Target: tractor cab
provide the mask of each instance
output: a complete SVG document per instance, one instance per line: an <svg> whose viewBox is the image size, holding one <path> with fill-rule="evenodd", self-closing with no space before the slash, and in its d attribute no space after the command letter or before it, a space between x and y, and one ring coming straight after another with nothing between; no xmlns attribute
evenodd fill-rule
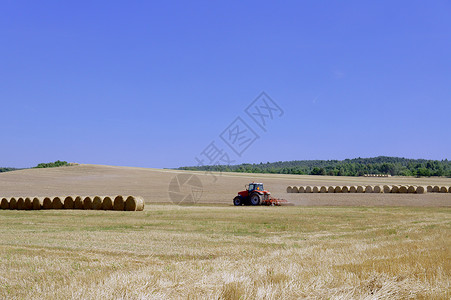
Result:
<svg viewBox="0 0 451 300"><path fill-rule="evenodd" d="M255 191L264 191L264 188L262 183L251 183L247 186L246 186L249 193Z"/></svg>

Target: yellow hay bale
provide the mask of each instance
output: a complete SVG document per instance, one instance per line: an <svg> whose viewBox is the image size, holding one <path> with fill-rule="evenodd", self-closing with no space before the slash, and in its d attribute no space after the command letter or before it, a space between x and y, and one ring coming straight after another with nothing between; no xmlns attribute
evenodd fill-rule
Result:
<svg viewBox="0 0 451 300"><path fill-rule="evenodd" d="M364 193L365 191L365 187L363 186L359 186L361 185L357 186L357 188L356 192L359 193Z"/></svg>
<svg viewBox="0 0 451 300"><path fill-rule="evenodd" d="M335 191L335 187L337 186L329 186L328 189L328 193L334 193Z"/></svg>
<svg viewBox="0 0 451 300"><path fill-rule="evenodd" d="M314 192L312 193L319 193L320 188L318 186L314 186L312 191Z"/></svg>
<svg viewBox="0 0 451 300"><path fill-rule="evenodd" d="M64 204L64 199L61 197L57 196L53 198L52 203L52 208L55 209L62 209Z"/></svg>
<svg viewBox="0 0 451 300"><path fill-rule="evenodd" d="M25 208L25 201L23 197L19 197L21 198L18 198L17 203L17 209L20 210L24 210Z"/></svg>
<svg viewBox="0 0 451 300"><path fill-rule="evenodd" d="M350 186L349 188L349 192L352 193L357 193L357 187L355 186Z"/></svg>
<svg viewBox="0 0 451 300"><path fill-rule="evenodd" d="M369 185L365 187L365 193L373 193L374 188L372 187L374 186Z"/></svg>
<svg viewBox="0 0 451 300"><path fill-rule="evenodd" d="M42 209L43 205L43 201L44 199L38 197L34 197L32 201L32 209L34 210L38 210Z"/></svg>
<svg viewBox="0 0 451 300"><path fill-rule="evenodd" d="M399 190L400 186L394 185L393 187L392 185L391 193L399 193Z"/></svg>
<svg viewBox="0 0 451 300"><path fill-rule="evenodd" d="M386 185L384 185L383 188L383 193L391 193L392 189L392 186Z"/></svg>
<svg viewBox="0 0 451 300"><path fill-rule="evenodd" d="M83 203L83 208L84 210L88 210L92 209L93 202L91 197L90 196L86 196L85 198L84 196Z"/></svg>
<svg viewBox="0 0 451 300"><path fill-rule="evenodd" d="M52 199L50 197L46 197L43 199L43 203L42 208L45 209L51 209L53 208L52 203Z"/></svg>
<svg viewBox="0 0 451 300"><path fill-rule="evenodd" d="M1 199L0 208L3 209L9 209L9 200L7 198L3 198Z"/></svg>
<svg viewBox="0 0 451 300"><path fill-rule="evenodd" d="M383 187L382 187L378 185L376 185L375 187L374 185L373 192L374 193L383 193L384 190Z"/></svg>
<svg viewBox="0 0 451 300"><path fill-rule="evenodd" d="M113 200L112 198L108 196L104 196L103 199L102 209L105 210L112 210L113 208Z"/></svg>
<svg viewBox="0 0 451 300"><path fill-rule="evenodd" d="M292 193L298 193L298 187L297 186L293 186L292 189Z"/></svg>
<svg viewBox="0 0 451 300"><path fill-rule="evenodd" d="M397 192L402 193L407 193L408 191L408 187L403 185L399 187L399 191Z"/></svg>
<svg viewBox="0 0 451 300"><path fill-rule="evenodd" d="M292 193L292 186L288 186L286 190L287 193Z"/></svg>
<svg viewBox="0 0 451 300"><path fill-rule="evenodd" d="M115 197L113 204L113 209L117 211L121 211L125 210L125 201L123 196L121 195L119 195Z"/></svg>
<svg viewBox="0 0 451 300"><path fill-rule="evenodd" d="M443 186L441 187L440 188L440 193L448 193L448 187Z"/></svg>
<svg viewBox="0 0 451 300"><path fill-rule="evenodd" d="M411 185L412 186L408 186L408 191L406 192L411 193L416 193L416 187Z"/></svg>
<svg viewBox="0 0 451 300"><path fill-rule="evenodd" d="M298 189L298 193L305 193L305 186L300 186Z"/></svg>
<svg viewBox="0 0 451 300"><path fill-rule="evenodd" d="M440 192L440 187L438 186L433 186L432 192L436 193Z"/></svg>
<svg viewBox="0 0 451 300"><path fill-rule="evenodd" d="M80 196L74 196L74 209L83 209L83 198Z"/></svg>
<svg viewBox="0 0 451 300"><path fill-rule="evenodd" d="M416 193L419 194L423 194L427 192L427 188L423 186L418 186L416 190Z"/></svg>
<svg viewBox="0 0 451 300"><path fill-rule="evenodd" d="M342 191L342 187L340 186L336 186L334 192L337 193L341 193Z"/></svg>
<svg viewBox="0 0 451 300"><path fill-rule="evenodd" d="M343 186L342 189L342 193L349 193L350 191L350 186Z"/></svg>
<svg viewBox="0 0 451 300"><path fill-rule="evenodd" d="M66 209L74 209L74 200L73 196L66 196L64 199L64 201L63 208Z"/></svg>
<svg viewBox="0 0 451 300"><path fill-rule="evenodd" d="M305 191L305 193L312 193L313 191L313 190L312 186L306 186Z"/></svg>
<svg viewBox="0 0 451 300"><path fill-rule="evenodd" d="M32 198L28 197L26 197L24 201L25 210L31 210L32 208Z"/></svg>
<svg viewBox="0 0 451 300"><path fill-rule="evenodd" d="M427 192L433 192L433 186L429 185L428 187L427 185Z"/></svg>
<svg viewBox="0 0 451 300"><path fill-rule="evenodd" d="M321 186L320 189L320 193L327 193L327 189L328 190L326 186Z"/></svg>
<svg viewBox="0 0 451 300"><path fill-rule="evenodd" d="M144 202L143 198L140 197L128 196L125 202L125 210L128 211L142 211L144 208Z"/></svg>
<svg viewBox="0 0 451 300"><path fill-rule="evenodd" d="M13 210L17 209L17 199L15 197L11 197L13 198L10 198L9 203L10 204L9 209L13 209L11 210L15 209Z"/></svg>
<svg viewBox="0 0 451 300"><path fill-rule="evenodd" d="M92 209L97 210L101 210L102 208L103 202L103 198L99 196L96 196L93 198Z"/></svg>

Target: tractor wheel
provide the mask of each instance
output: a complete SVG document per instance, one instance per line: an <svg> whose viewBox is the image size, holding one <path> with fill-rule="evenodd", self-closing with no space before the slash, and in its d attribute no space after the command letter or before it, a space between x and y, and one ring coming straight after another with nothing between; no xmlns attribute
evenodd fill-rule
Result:
<svg viewBox="0 0 451 300"><path fill-rule="evenodd" d="M256 206L256 205L260 205L261 203L261 198L260 194L256 193L255 193L253 194L252 194L250 199L251 205Z"/></svg>
<svg viewBox="0 0 451 300"><path fill-rule="evenodd" d="M237 196L233 199L233 204L236 206L241 206L243 204L242 201L241 197Z"/></svg>

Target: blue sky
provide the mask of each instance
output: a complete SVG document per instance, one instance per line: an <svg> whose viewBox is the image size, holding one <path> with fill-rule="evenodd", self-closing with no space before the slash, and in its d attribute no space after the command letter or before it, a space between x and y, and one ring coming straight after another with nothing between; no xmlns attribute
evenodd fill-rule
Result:
<svg viewBox="0 0 451 300"><path fill-rule="evenodd" d="M196 159L211 142L238 163L310 159L340 159L381 155L436 159L451 159L451 5L449 1L286 1L277 4L271 1L100 1L3 1L0 10L0 110L2 118L0 125L0 166L26 167L58 159L83 163L149 167L174 167L197 164ZM260 137L240 156L234 154L219 136L236 117L241 117ZM263 90L284 110L283 116L270 120L264 133L243 111Z"/></svg>

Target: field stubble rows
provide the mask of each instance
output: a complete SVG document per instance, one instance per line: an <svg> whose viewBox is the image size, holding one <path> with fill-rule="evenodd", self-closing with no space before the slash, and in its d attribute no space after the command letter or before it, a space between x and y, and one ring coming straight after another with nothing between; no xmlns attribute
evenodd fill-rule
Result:
<svg viewBox="0 0 451 300"><path fill-rule="evenodd" d="M385 208L241 207L150 205L142 212L71 211L0 211L0 218L0 298L93 298L220 298L224 299L285 298L368 298L373 297L450 299L451 266L450 208Z"/></svg>

